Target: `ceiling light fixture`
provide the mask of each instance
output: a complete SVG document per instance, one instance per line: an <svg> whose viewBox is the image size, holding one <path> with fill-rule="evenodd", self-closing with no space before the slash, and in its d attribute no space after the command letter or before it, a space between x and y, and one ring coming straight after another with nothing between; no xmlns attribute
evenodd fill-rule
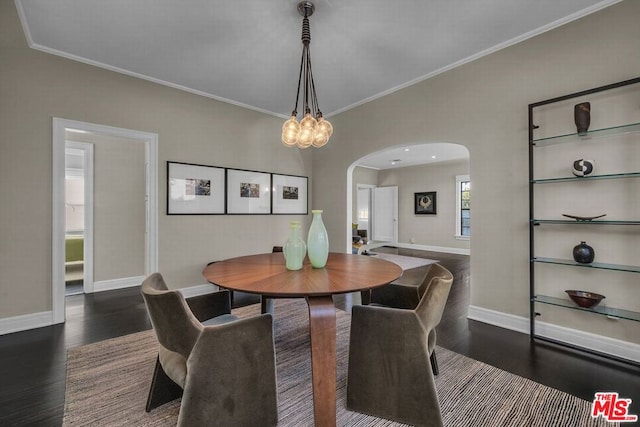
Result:
<svg viewBox="0 0 640 427"><path fill-rule="evenodd" d="M287 146L296 146L300 148L307 148L311 146L318 147L325 146L333 132L333 128L329 121L324 119L318 105L311 66L311 59L309 47L310 43L310 32L309 17L313 14L315 7L311 1L303 1L297 4L297 11L303 16L302 39L303 47L295 105L291 117L283 124L282 133L282 142ZM301 87L303 92L303 100L304 116L300 122L297 121L297 111L300 95Z"/></svg>

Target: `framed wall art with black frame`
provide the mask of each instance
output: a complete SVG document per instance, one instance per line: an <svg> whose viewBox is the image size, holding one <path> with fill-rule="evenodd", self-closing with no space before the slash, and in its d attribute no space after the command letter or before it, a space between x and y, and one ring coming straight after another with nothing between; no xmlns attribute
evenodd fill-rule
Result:
<svg viewBox="0 0 640 427"><path fill-rule="evenodd" d="M437 197L436 192L415 192L414 195L414 213L417 215L436 215Z"/></svg>
<svg viewBox="0 0 640 427"><path fill-rule="evenodd" d="M227 174L226 178L227 186L227 214L271 214L271 174L266 172L232 169L227 169Z"/></svg>
<svg viewBox="0 0 640 427"><path fill-rule="evenodd" d="M300 214L304 215L308 214L308 178L303 176L286 175L278 174L272 174L272 214Z"/></svg>
<svg viewBox="0 0 640 427"><path fill-rule="evenodd" d="M225 168L203 165L167 161L167 215L208 215L225 213L225 197L226 183Z"/></svg>

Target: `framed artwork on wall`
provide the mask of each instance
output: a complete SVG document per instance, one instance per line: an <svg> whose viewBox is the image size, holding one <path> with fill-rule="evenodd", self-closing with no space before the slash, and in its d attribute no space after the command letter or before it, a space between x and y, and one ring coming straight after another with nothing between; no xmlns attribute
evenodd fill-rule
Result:
<svg viewBox="0 0 640 427"><path fill-rule="evenodd" d="M436 206L437 196L436 192L418 192L414 194L414 212L416 215L421 214L427 214L436 215Z"/></svg>
<svg viewBox="0 0 640 427"><path fill-rule="evenodd" d="M266 172L232 169L227 169L227 174L226 178L227 186L227 214L271 214L271 174Z"/></svg>
<svg viewBox="0 0 640 427"><path fill-rule="evenodd" d="M167 161L167 215L192 215L225 214L225 169L218 167Z"/></svg>
<svg viewBox="0 0 640 427"><path fill-rule="evenodd" d="M308 178L303 176L284 175L278 174L272 174L272 214L308 214Z"/></svg>

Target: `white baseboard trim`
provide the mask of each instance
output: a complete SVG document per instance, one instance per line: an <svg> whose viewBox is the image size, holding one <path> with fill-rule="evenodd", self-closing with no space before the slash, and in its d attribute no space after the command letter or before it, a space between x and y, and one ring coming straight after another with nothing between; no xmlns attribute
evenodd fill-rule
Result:
<svg viewBox="0 0 640 427"><path fill-rule="evenodd" d="M140 286L144 280L145 280L146 276L138 276L134 277L130 277L93 282L93 292L99 292L120 289L132 287Z"/></svg>
<svg viewBox="0 0 640 427"><path fill-rule="evenodd" d="M595 350L599 352L616 356L625 359L640 362L640 345L617 339L607 337L547 323L536 321L536 334L541 336L568 343L578 346Z"/></svg>
<svg viewBox="0 0 640 427"><path fill-rule="evenodd" d="M25 315L21 315L7 318L0 319L0 335L2 335L53 325L53 311L48 311L46 312L34 313Z"/></svg>
<svg viewBox="0 0 640 427"><path fill-rule="evenodd" d="M22 315L0 319L0 335L2 335L34 329L53 325L53 311ZM94 292L104 291L139 286L145 278L144 276L102 281L94 283ZM186 298L209 293L219 290L217 286L210 284L203 284L180 289L180 291Z"/></svg>
<svg viewBox="0 0 640 427"><path fill-rule="evenodd" d="M391 246L396 246L401 248L430 251L447 253L465 255L470 255L470 249L462 248L458 248L435 246L425 245L406 243L398 243Z"/></svg>
<svg viewBox="0 0 640 427"><path fill-rule="evenodd" d="M625 341L543 322L536 321L536 334L543 337L549 338L581 347L586 348L625 359L640 362L640 345ZM505 313L474 306L469 306L467 318L522 333L529 334L529 318Z"/></svg>
<svg viewBox="0 0 640 427"><path fill-rule="evenodd" d="M528 334L529 332L529 319L527 318L510 314L470 305L468 309L467 318L511 330Z"/></svg>
<svg viewBox="0 0 640 427"><path fill-rule="evenodd" d="M185 298L207 294L217 291L219 289L218 286L211 284L202 284L200 285L196 285L184 288L177 289L183 294Z"/></svg>

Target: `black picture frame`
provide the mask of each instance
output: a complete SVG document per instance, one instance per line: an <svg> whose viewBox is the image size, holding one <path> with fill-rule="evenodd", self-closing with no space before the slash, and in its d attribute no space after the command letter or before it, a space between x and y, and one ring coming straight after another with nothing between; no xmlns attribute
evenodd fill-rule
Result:
<svg viewBox="0 0 640 427"><path fill-rule="evenodd" d="M271 214L271 173L267 172L227 168L226 173L227 193L226 191L227 203L227 214L243 214L260 215Z"/></svg>
<svg viewBox="0 0 640 427"><path fill-rule="evenodd" d="M225 168L207 165L167 161L167 215L218 215L225 214L226 184Z"/></svg>
<svg viewBox="0 0 640 427"><path fill-rule="evenodd" d="M414 193L414 213L417 215L436 215L437 211L437 192L433 191L434 192L418 192Z"/></svg>
<svg viewBox="0 0 640 427"><path fill-rule="evenodd" d="M272 214L276 215L283 214L295 214L308 215L308 177L302 176L278 174L272 173Z"/></svg>

